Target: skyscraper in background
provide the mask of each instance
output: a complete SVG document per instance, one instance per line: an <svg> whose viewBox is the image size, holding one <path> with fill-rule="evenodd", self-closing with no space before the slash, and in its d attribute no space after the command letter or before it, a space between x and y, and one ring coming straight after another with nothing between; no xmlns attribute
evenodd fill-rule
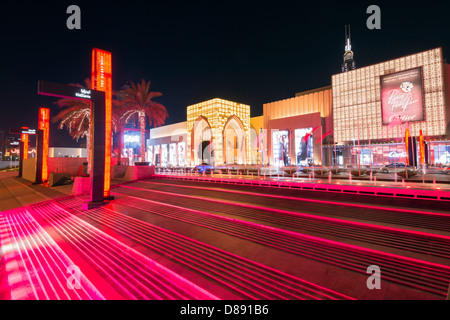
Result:
<svg viewBox="0 0 450 320"><path fill-rule="evenodd" d="M348 25L348 34L347 31L347 24L345 27L345 51L343 57L342 72L345 72L356 69L353 50L352 52L351 48L350 29L350 25Z"/></svg>

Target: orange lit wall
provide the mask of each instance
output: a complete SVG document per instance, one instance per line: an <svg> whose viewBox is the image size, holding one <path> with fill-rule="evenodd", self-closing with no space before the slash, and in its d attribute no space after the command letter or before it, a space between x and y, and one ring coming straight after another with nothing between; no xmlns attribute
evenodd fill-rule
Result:
<svg viewBox="0 0 450 320"><path fill-rule="evenodd" d="M23 143L23 155L22 159L28 159L28 134L21 134L21 140Z"/></svg>
<svg viewBox="0 0 450 320"><path fill-rule="evenodd" d="M39 118L38 129L43 130L43 151L42 174L42 180L47 182L48 178L48 166L49 144L49 123L50 109L46 108L40 108L39 111Z"/></svg>
<svg viewBox="0 0 450 320"><path fill-rule="evenodd" d="M264 124L265 129L269 127L269 121L278 119L303 115L319 112L321 117L325 118L325 127L329 130L333 130L332 107L332 91L330 86L313 90L297 93L295 97L263 104Z"/></svg>
<svg viewBox="0 0 450 320"><path fill-rule="evenodd" d="M110 188L111 155L111 139L112 133L111 129L112 111L112 62L111 53L100 49L94 48L92 52L92 73L91 75L92 89L105 92L105 163L104 186L104 196L109 198Z"/></svg>

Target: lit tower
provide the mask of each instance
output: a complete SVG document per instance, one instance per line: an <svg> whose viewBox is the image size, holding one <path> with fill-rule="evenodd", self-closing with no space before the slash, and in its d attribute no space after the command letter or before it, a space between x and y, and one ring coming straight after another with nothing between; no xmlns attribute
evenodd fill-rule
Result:
<svg viewBox="0 0 450 320"><path fill-rule="evenodd" d="M354 54L352 50L351 50L350 29L350 25L348 25L348 35L347 32L347 24L345 27L345 44L346 42L345 48L345 52L343 56L342 72L345 72L356 69L354 58Z"/></svg>

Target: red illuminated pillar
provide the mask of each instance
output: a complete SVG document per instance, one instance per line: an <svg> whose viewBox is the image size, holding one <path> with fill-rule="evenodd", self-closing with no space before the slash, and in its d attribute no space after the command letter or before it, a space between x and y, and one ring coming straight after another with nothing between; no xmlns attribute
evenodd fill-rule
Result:
<svg viewBox="0 0 450 320"><path fill-rule="evenodd" d="M28 134L22 133L21 136L21 140L23 143L23 154L21 158L23 159L27 159L28 157Z"/></svg>
<svg viewBox="0 0 450 320"><path fill-rule="evenodd" d="M405 131L405 142L406 158L406 164L409 165L409 130L408 127Z"/></svg>
<svg viewBox="0 0 450 320"><path fill-rule="evenodd" d="M42 165L42 180L47 182L48 178L48 166L49 144L49 123L50 109L46 108L40 108L39 111L39 118L38 129L42 130L43 132L43 142Z"/></svg>
<svg viewBox="0 0 450 320"><path fill-rule="evenodd" d="M419 142L420 157L420 161L422 165L424 164L425 160L425 153L423 133L421 129L420 131Z"/></svg>
<svg viewBox="0 0 450 320"><path fill-rule="evenodd" d="M92 52L92 73L91 75L92 89L105 92L105 161L104 184L104 198L110 198L111 156L111 145L112 129L111 125L112 115L112 62L111 53L100 49L94 48Z"/></svg>

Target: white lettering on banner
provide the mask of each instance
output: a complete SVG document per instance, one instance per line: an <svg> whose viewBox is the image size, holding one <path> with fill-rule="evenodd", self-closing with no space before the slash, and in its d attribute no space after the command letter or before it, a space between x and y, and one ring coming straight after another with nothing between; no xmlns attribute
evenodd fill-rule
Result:
<svg viewBox="0 0 450 320"><path fill-rule="evenodd" d="M391 117L390 115L389 122L392 122L396 117L400 117L400 118L402 122L409 121L413 121L416 117L418 115L392 115Z"/></svg>
<svg viewBox="0 0 450 320"><path fill-rule="evenodd" d="M397 158L406 157L406 153L405 152L401 152L401 153L396 151L393 151L389 152L389 153L388 157L393 158Z"/></svg>
<svg viewBox="0 0 450 320"><path fill-rule="evenodd" d="M394 89L390 91L389 92L390 95L388 100L388 104L392 106L392 111L396 111L394 110L400 107L404 113L405 111L409 105L413 104L418 102L420 100L414 98L414 94L410 93L403 93L397 90L398 89Z"/></svg>
<svg viewBox="0 0 450 320"><path fill-rule="evenodd" d="M91 90L81 89L81 93L75 93L76 98L77 97L91 99Z"/></svg>

